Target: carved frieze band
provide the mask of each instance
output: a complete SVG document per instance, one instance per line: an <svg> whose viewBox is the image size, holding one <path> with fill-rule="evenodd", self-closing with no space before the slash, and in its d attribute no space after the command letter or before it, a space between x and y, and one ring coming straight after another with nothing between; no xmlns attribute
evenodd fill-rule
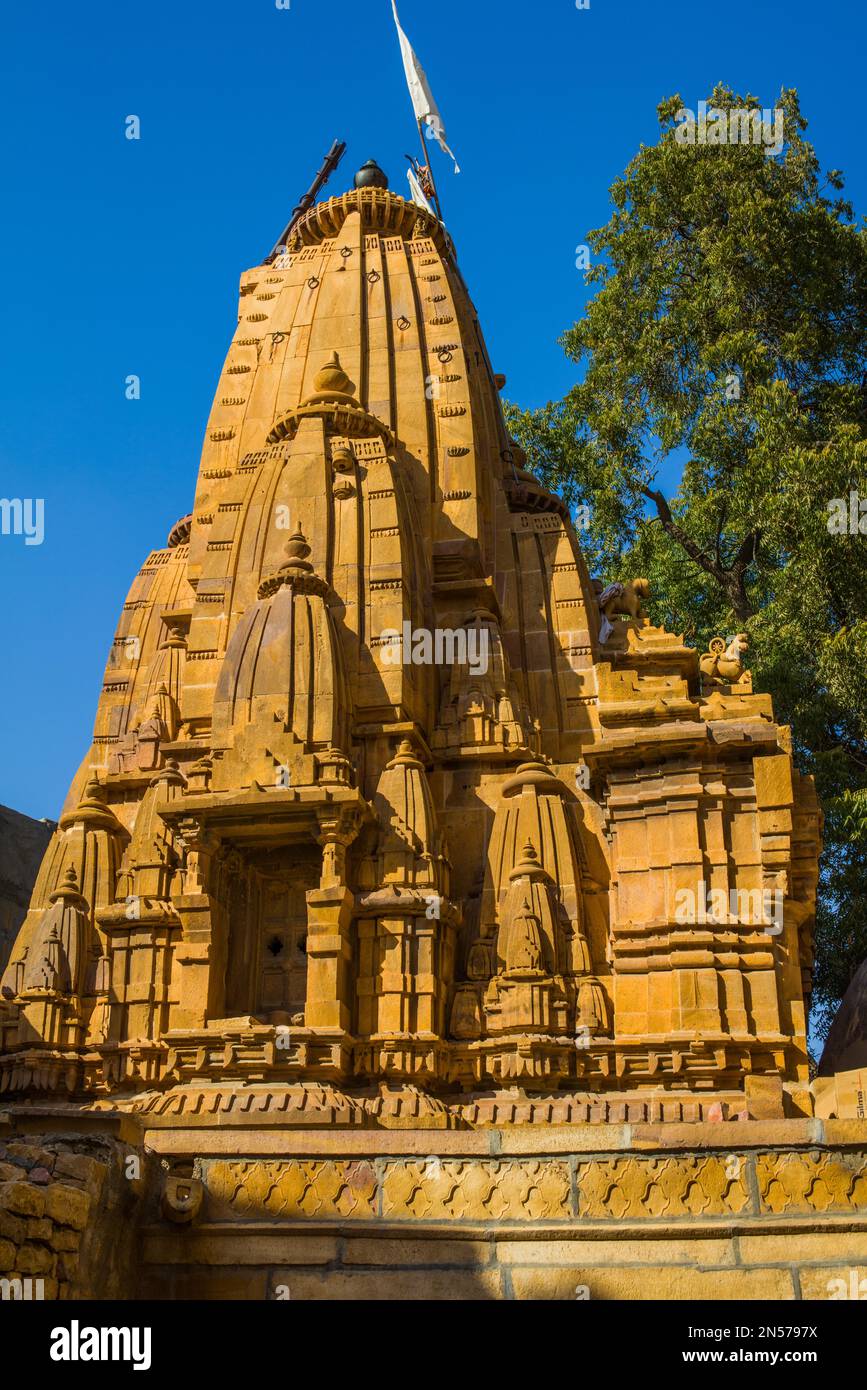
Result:
<svg viewBox="0 0 867 1390"><path fill-rule="evenodd" d="M867 1208L867 1153L788 1151L742 1155L725 1153L652 1156L565 1156L494 1160L429 1157L382 1159L214 1160L205 1164L203 1173L210 1219L327 1219L547 1221L703 1218L829 1213L854 1214Z"/></svg>

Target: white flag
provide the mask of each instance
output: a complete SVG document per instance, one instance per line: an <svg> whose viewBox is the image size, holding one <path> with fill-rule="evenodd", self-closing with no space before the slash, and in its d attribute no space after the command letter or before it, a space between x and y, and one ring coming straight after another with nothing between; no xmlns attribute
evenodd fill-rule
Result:
<svg viewBox="0 0 867 1390"><path fill-rule="evenodd" d="M412 200L415 204L434 216L436 216L436 214L431 206L413 169L407 169L407 175L410 186Z"/></svg>
<svg viewBox="0 0 867 1390"><path fill-rule="evenodd" d="M455 174L460 172L456 158L446 142L444 125L425 73L400 23L396 7L396 0L391 0L396 24L407 82L416 118L426 123L429 131L439 144L442 150L454 160Z"/></svg>

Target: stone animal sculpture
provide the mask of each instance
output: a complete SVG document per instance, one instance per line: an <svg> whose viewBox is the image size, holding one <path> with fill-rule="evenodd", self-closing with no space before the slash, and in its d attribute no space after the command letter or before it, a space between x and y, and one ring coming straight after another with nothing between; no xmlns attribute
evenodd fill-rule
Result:
<svg viewBox="0 0 867 1390"><path fill-rule="evenodd" d="M718 685L738 684L746 674L743 659L749 648L749 641L747 633L739 633L726 645L724 638L718 637L711 640L708 651L700 659L700 668L705 684Z"/></svg>
<svg viewBox="0 0 867 1390"><path fill-rule="evenodd" d="M646 617L642 602L650 598L650 586L648 580L642 577L634 579L626 583L617 581L607 586L601 593L598 600L601 615L600 642L605 642L615 629L611 619L616 616L623 616L633 619L640 619Z"/></svg>

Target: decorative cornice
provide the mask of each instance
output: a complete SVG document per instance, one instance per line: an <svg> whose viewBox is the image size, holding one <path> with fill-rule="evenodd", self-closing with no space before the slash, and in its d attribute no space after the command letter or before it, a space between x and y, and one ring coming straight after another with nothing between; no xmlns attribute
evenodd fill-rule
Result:
<svg viewBox="0 0 867 1390"><path fill-rule="evenodd" d="M446 250L446 238L442 226L433 215L389 190L369 188L355 189L316 205L297 222L287 248L292 253L309 246L314 246L337 235L351 213L359 212L364 232L381 232L406 238L430 237L441 252Z"/></svg>
<svg viewBox="0 0 867 1390"><path fill-rule="evenodd" d="M177 521L170 532L167 541L167 548L172 549L186 543L190 540L193 515L188 514Z"/></svg>

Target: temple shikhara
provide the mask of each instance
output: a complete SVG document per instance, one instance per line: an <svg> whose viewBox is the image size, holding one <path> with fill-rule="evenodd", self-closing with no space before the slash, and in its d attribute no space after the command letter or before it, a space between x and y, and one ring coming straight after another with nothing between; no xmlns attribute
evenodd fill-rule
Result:
<svg viewBox="0 0 867 1390"><path fill-rule="evenodd" d="M349 191L312 206L296 223L283 251L241 276L238 320L207 427L192 509L144 559L117 620L91 745L74 780L1 983L0 1140L57 1155L47 1194L64 1191L63 1166L81 1167L80 1250L101 1250L124 1233L125 1258L44 1273L60 1292L169 1297L565 1297L758 1297L808 1297L863 1225L867 1178L863 1124L815 1119L806 1040L821 818L811 780L799 775L768 695L752 692L745 641L717 639L704 655L647 618L647 584L631 574L605 589L589 575L567 507L534 477L504 422L497 376L448 234L438 217L395 193L371 163ZM812 1233L808 1269L800 1264L797 1229ZM639 1268L624 1242L648 1241Z"/></svg>

